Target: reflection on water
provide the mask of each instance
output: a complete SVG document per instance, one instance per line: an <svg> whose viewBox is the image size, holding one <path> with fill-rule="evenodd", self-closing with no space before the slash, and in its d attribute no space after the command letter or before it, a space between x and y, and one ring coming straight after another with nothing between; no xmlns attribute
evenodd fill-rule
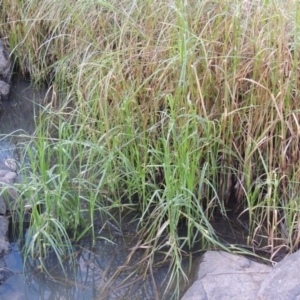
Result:
<svg viewBox="0 0 300 300"><path fill-rule="evenodd" d="M55 299L59 300L64 299L84 300L89 299L106 300L129 299L138 300L143 299L147 300L166 299L171 299L170 294L163 296L167 284L169 268L168 264L158 266L154 265L151 272L144 272L149 261L145 256L145 251L141 250L135 251L134 255L129 259L128 258L132 248L136 246L137 242L137 237L113 236L110 231L101 226L101 235L93 248L90 239L82 240L79 245L74 245L74 250L70 258L65 260L62 268L55 254L49 253L48 257L40 262L39 258L33 259L26 260L24 271L25 277L23 276L22 269L23 261L16 244L13 244L13 251L5 260L7 266L14 272L14 276L10 278L7 282L0 287L1 294L0 299L6 300L13 299L37 299ZM188 260L184 260L182 265L187 272L188 269ZM40 267L42 263L47 272L43 271ZM160 262L159 256L155 259ZM144 260L144 264L140 263Z"/></svg>
<svg viewBox="0 0 300 300"><path fill-rule="evenodd" d="M88 299L107 300L128 299L138 300L143 299L148 300L171 299L172 288L167 295L163 296L169 277L169 263L162 264L164 256L157 255L154 259L153 267L150 272L145 272L149 259L145 250L140 249L131 254L132 249L137 245L139 240L138 236L121 236L110 226L105 226L99 219L94 232L101 232L93 248L91 238L84 239L78 245L74 245L74 250L69 259L65 260L62 267L54 254L49 253L48 257L41 261L37 258L27 260L24 271L26 282L22 274L22 260L16 246L13 254L9 256L6 262L10 269L16 274L4 284L3 294L10 296L0 298L5 300L14 299L68 299L83 300ZM221 218L212 225L227 242L234 243L244 243L246 231L242 232L228 223L228 221ZM122 232L132 233L136 228L136 223L130 221L130 217L122 223ZM189 260L184 258L183 263L184 270L188 275ZM197 264L194 260L192 273L190 277L192 283L193 274L197 269ZM182 278L182 293L187 287ZM41 262L48 273L41 271ZM17 298L21 292L23 298Z"/></svg>

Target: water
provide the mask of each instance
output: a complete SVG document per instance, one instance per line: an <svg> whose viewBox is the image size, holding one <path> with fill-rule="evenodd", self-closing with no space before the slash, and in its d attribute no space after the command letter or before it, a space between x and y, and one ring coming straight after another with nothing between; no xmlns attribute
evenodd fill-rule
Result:
<svg viewBox="0 0 300 300"><path fill-rule="evenodd" d="M91 238L88 238L73 246L73 250L63 263L63 269L55 254L51 253L45 258L27 259L25 264L21 250L23 246L22 242L26 239L26 227L23 232L24 240L19 242L10 231L9 237L12 249L11 253L0 260L0 267L4 267L10 270L12 276L0 286L0 300L22 299L35 300L39 299L56 300L88 300L92 299L105 300L128 299L146 300L161 299L167 284L169 267L168 263L162 264L163 258L158 255L154 258L152 272L145 273L149 259L145 257L147 253L142 249L135 251L132 256L132 251L139 241L139 236L121 234L112 224L99 219L95 231L99 234L95 245L91 245ZM35 129L35 119L38 115L40 104L45 104L45 96L47 92L45 89L36 90L30 87L30 81L17 77L13 83L11 100L2 103L2 108L0 112L0 168L6 158L22 159L17 151L20 144L25 140L27 135L33 134ZM222 234L224 240L231 243L244 243L248 232L244 229L238 228L234 230L232 226L221 218L212 226ZM135 232L137 223L132 221L133 216L127 215L122 224L123 232ZM189 265L188 257L182 261L184 270L188 273ZM188 287L182 279L181 284L182 293ZM197 264L194 260L192 274L197 268ZM164 299L170 299L169 293ZM42 263L45 268L40 268Z"/></svg>
<svg viewBox="0 0 300 300"><path fill-rule="evenodd" d="M130 235L122 236L112 223L106 223L105 227L103 220L98 220L98 228L94 228L96 232L101 232L94 248L91 242L91 238L87 238L73 247L73 251L63 263L63 268L54 253L49 253L48 257L41 259L29 259L25 262L21 251L26 235L26 227L23 234L24 240L20 241L10 232L9 236L12 249L11 253L5 256L0 262L0 267L4 267L10 270L12 276L0 286L0 300L27 299L33 300L38 299L68 299L76 300L103 299L107 300L114 299L161 299L167 282L169 268L168 264L153 267L152 273L143 274L148 261L143 250L137 250L129 261L127 261L129 255L138 242L138 238ZM8 158L23 159L18 151L26 137L34 133L35 127L35 120L38 115L40 105L46 105L45 97L47 89L34 90L30 85L30 81L17 76L13 82L11 93L11 99L2 102L0 113L0 167L4 166L3 161ZM125 219L122 226L128 231L134 232L137 224L132 222L130 217L127 225ZM189 261L185 259L183 267L187 270L189 266ZM140 262L145 258L145 263L141 265ZM42 263L45 268L40 268ZM159 256L155 260L160 261ZM182 286L185 287L184 280Z"/></svg>
<svg viewBox="0 0 300 300"><path fill-rule="evenodd" d="M0 110L0 168L3 169L7 168L4 162L8 159L20 160L18 153L19 143L21 143L25 140L27 135L33 134L35 126L35 117L38 112L39 104L45 99L46 89L36 90L31 88L29 80L24 79L19 76L15 76L13 80L11 91L11 98L3 101L1 101ZM12 276L0 286L0 299L23 299L27 293L27 287L25 283L23 271L23 261L16 243L12 242L11 245L12 250L11 253L0 260L0 266L6 268L11 271Z"/></svg>
<svg viewBox="0 0 300 300"><path fill-rule="evenodd" d="M95 227L96 232L102 231L93 248L90 238L83 239L79 244L75 245L70 257L63 262L63 269L54 253L49 253L48 257L43 259L42 262L47 272L40 268L41 262L38 258L34 259L28 259L23 270L24 261L19 250L22 246L11 236L12 253L5 257L5 265L15 274L0 287L0 299L26 299L30 300L45 299L68 299L72 300L101 299L105 300L128 299L143 299L147 300L162 299L170 299L170 295L162 296L167 284L169 267L168 263L159 266L154 263L153 274L143 273L149 260L145 259L146 253L142 250L137 250L128 262L129 255L137 244L139 237L121 235L112 233L113 229L110 226L106 227L97 222L99 225ZM184 269L188 272L189 262L186 258L183 262ZM132 229L135 225L131 223L127 225L124 219L124 227ZM160 257L156 256L156 261L160 264ZM142 265L140 263L144 258L146 263ZM183 280L182 288L187 289Z"/></svg>
<svg viewBox="0 0 300 300"><path fill-rule="evenodd" d="M16 76L13 81L11 89L11 95L10 99L4 100L1 102L0 117L1 120L0 125L0 135L11 135L10 141L15 142L20 139L20 134L32 134L35 129L35 119L38 114L39 105L45 101L46 89L43 88L39 90L33 89L31 85L30 81L25 79L20 76ZM13 136L16 134L19 135L17 139Z"/></svg>

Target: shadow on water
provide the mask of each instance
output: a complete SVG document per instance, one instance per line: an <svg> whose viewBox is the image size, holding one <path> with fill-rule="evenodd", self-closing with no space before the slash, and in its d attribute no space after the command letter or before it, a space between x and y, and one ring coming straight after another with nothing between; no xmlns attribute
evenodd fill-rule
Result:
<svg viewBox="0 0 300 300"><path fill-rule="evenodd" d="M168 262L162 263L164 258L157 255L154 259L153 266L148 273L143 272L149 262L145 251L137 249L132 256L132 249L138 244L138 235L131 235L123 232L135 232L137 224L132 222L133 216L129 220L125 219L121 227L127 229L121 233L108 221L99 220L95 232L99 232L99 238L93 248L90 238L85 239L78 244L73 246L73 252L63 263L63 270L55 254L49 253L45 259L32 259L28 258L25 264L20 250L23 242L15 239L11 230L9 236L12 249L11 253L0 260L0 266L9 269L13 275L4 283L0 287L0 300L23 299L81 300L95 299L99 300L126 299L170 299L170 295L162 296L166 287L170 271ZM30 87L30 82L18 77L14 80L11 92L11 99L2 103L0 114L0 166L5 159L12 157L19 160L17 148L19 143L29 135L33 134L35 129L34 119L38 114L40 103L45 100L46 89L36 90ZM245 243L247 232L239 229L235 230L223 220L214 224L215 229L230 243ZM183 262L183 269L188 273L190 265L188 256ZM191 282L198 264L194 262L190 276ZM182 291L188 288L182 278ZM24 229L24 241L26 238L26 229ZM42 272L41 264L46 268Z"/></svg>

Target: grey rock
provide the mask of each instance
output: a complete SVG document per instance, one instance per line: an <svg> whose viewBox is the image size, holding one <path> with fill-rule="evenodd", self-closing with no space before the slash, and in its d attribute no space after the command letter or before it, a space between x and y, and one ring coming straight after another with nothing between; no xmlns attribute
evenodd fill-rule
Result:
<svg viewBox="0 0 300 300"><path fill-rule="evenodd" d="M2 40L0 38L0 79L5 82L8 83L12 82L11 81L11 64L9 58L9 53L4 44Z"/></svg>
<svg viewBox="0 0 300 300"><path fill-rule="evenodd" d="M7 165L5 168L1 168L0 171L0 188L3 187L0 190L0 215L5 215L7 211L7 203L10 208L18 199L18 194L16 190L13 187L13 185L16 181L18 176L16 172L12 171L13 165L9 168ZM11 159L11 160L8 159L4 161L10 161L14 161L16 165L15 161Z"/></svg>
<svg viewBox="0 0 300 300"><path fill-rule="evenodd" d="M6 214L7 208L6 204L6 200L12 201L16 199L17 195L16 196L16 192L10 185L13 185L17 176L17 173L6 169L0 169L0 189L2 186L0 197L0 257L4 255L10 251L10 245L6 238L8 230L9 221L8 220L4 215ZM3 186L8 184L9 186L5 188L5 192ZM0 273L0 278L1 276L1 271ZM0 280L1 282L1 277Z"/></svg>
<svg viewBox="0 0 300 300"><path fill-rule="evenodd" d="M1 80L0 81L0 92L1 98L8 98L10 91L10 84L7 83Z"/></svg>
<svg viewBox="0 0 300 300"><path fill-rule="evenodd" d="M267 277L262 284L258 294L258 299L262 300L266 300L270 299L275 300L293 300L300 299L300 280L299 276L300 262L300 251L298 251L285 258L274 267L272 271Z"/></svg>
<svg viewBox="0 0 300 300"><path fill-rule="evenodd" d="M0 257L2 257L7 254L11 252L11 249L10 244L7 240L3 239L0 238ZM0 221L1 223L1 218ZM3 218L5 218L4 216Z"/></svg>
<svg viewBox="0 0 300 300"><path fill-rule="evenodd" d="M12 171L5 170L1 170L0 168L0 183L12 184L14 183L17 176L17 173Z"/></svg>
<svg viewBox="0 0 300 300"><path fill-rule="evenodd" d="M0 215L5 215L7 210L6 203L4 198L1 194L0 199Z"/></svg>
<svg viewBox="0 0 300 300"><path fill-rule="evenodd" d="M12 74L12 67L9 58L9 53L4 44L2 40L0 38L0 99L5 99L9 97L10 90L10 86Z"/></svg>
<svg viewBox="0 0 300 300"><path fill-rule="evenodd" d="M207 251L202 257L196 280L183 297L182 300L226 300L230 299L237 300L250 300L257 299L257 294L263 281L273 268L268 266L254 262L242 256L235 255L221 251Z"/></svg>
<svg viewBox="0 0 300 300"><path fill-rule="evenodd" d="M2 216L0 216L0 239L5 238L5 236L6 236L9 223L8 219L6 217Z"/></svg>
<svg viewBox="0 0 300 300"><path fill-rule="evenodd" d="M17 172L17 171L19 167L18 166L18 162L14 159L12 158L8 158L4 160L4 162L5 166L9 168L11 170Z"/></svg>

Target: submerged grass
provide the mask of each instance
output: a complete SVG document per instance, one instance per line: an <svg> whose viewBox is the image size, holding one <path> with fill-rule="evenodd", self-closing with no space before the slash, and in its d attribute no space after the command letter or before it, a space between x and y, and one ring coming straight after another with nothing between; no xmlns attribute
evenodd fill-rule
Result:
<svg viewBox="0 0 300 300"><path fill-rule="evenodd" d="M25 2L2 0L0 34L10 47L12 58L22 73L30 72L33 82L50 84L53 97L40 116L35 136L27 149L31 164L26 172L28 181L20 190L32 207L31 223L32 232L28 251L40 253L54 245L60 255L67 244L70 249L69 238L77 240L91 229L94 238L98 238L93 226L95 210L112 219L111 210L116 208L136 210L139 221L140 248L147 249L150 258L157 249L163 251L173 262L172 279L179 278L181 257L185 246L192 248L197 239L202 238L204 249L218 243L209 221L218 214L226 215L226 209L249 215L249 244L257 245L262 239L272 258L283 246L290 251L297 249L299 242L299 107L299 38L300 24L299 5L297 1L166 1L110 1L34 0ZM180 236L177 231L183 224L187 229L187 236Z"/></svg>

